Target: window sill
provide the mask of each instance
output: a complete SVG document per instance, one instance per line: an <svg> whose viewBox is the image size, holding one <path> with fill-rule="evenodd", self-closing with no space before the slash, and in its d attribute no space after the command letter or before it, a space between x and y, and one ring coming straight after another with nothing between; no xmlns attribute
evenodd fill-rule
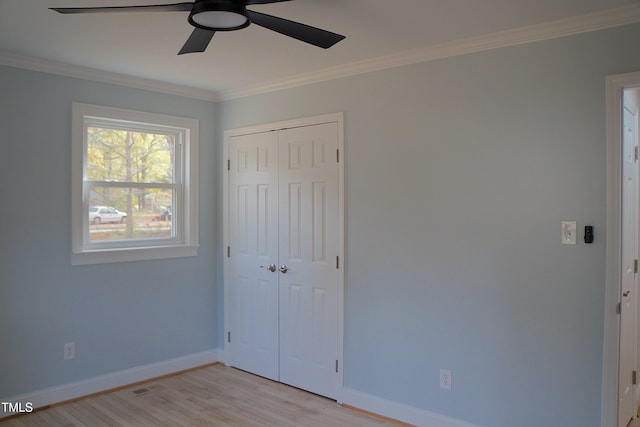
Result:
<svg viewBox="0 0 640 427"><path fill-rule="evenodd" d="M198 249L199 245L183 245L179 246L167 246L103 250L99 250L76 252L72 252L71 261L71 265L84 265L114 263L165 259L197 256Z"/></svg>

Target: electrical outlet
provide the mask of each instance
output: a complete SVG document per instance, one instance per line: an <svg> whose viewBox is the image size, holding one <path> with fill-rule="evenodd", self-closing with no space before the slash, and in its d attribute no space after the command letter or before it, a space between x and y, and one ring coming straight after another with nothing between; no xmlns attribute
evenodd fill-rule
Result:
<svg viewBox="0 0 640 427"><path fill-rule="evenodd" d="M440 387L441 389L451 391L452 385L452 372L449 370L441 369L440 372Z"/></svg>
<svg viewBox="0 0 640 427"><path fill-rule="evenodd" d="M73 342L69 342L64 344L64 360L71 360L75 358L75 343Z"/></svg>

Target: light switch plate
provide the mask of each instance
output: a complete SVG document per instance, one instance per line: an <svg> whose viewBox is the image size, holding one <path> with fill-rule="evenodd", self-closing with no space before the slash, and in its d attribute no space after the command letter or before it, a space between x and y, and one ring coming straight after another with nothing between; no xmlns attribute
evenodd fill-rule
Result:
<svg viewBox="0 0 640 427"><path fill-rule="evenodd" d="M562 243L564 244L575 245L577 242L577 225L576 221L562 221Z"/></svg>

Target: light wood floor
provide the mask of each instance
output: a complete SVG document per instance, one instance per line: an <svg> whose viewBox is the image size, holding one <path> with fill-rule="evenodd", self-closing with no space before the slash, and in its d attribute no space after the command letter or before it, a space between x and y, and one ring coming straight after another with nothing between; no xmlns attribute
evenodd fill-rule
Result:
<svg viewBox="0 0 640 427"><path fill-rule="evenodd" d="M93 426L212 426L343 427L362 427L399 426L395 422L374 417L339 405L334 401L228 367L220 365L214 365L111 392L98 395L24 415L0 423L2 427L44 426L48 427Z"/></svg>

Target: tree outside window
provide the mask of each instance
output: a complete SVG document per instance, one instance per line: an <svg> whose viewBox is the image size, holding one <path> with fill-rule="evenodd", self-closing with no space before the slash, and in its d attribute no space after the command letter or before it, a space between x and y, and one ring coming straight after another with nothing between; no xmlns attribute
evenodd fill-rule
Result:
<svg viewBox="0 0 640 427"><path fill-rule="evenodd" d="M87 178L91 182L89 194L89 206L110 206L126 214L126 221L120 226L90 221L90 240L151 239L172 237L172 222L167 214L173 205L174 188L149 186L155 184L175 184L175 156L176 134L157 134L99 127L87 127ZM130 183L127 187L116 186L112 183ZM136 184L148 184L140 186Z"/></svg>

